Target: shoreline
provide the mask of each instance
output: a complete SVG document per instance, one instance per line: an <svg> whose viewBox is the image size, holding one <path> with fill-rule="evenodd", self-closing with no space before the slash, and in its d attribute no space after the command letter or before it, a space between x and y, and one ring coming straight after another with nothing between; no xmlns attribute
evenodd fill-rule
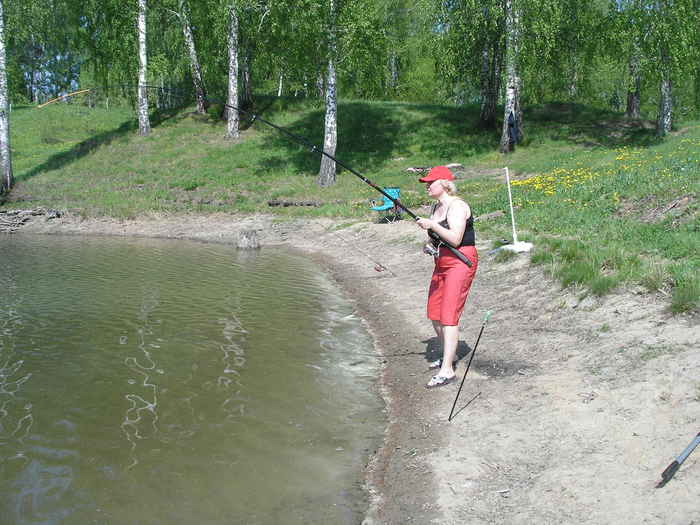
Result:
<svg viewBox="0 0 700 525"><path fill-rule="evenodd" d="M398 402L406 393L396 393L398 383L405 380L387 372L388 355L397 333L392 325L404 315L393 305L380 300L385 294L385 280L397 280L394 263L385 262L382 254L370 254L367 248L345 231L333 232L336 221L324 219L278 221L273 216L256 216L234 217L225 215L216 217L209 216L187 217L158 217L137 220L91 219L63 216L59 219L44 220L40 217L25 224L18 234L110 236L137 238L141 237L190 240L236 245L241 231L255 231L262 248L282 246L311 259L339 286L354 305L373 341L374 350L384 363L377 379L377 393L386 405L387 425L383 431L384 437L374 452L370 452L362 475L364 488L369 507L362 523L368 525L401 521L399 515L404 512L415 516L432 507L429 498L417 498L415 508L406 501L392 511L393 519L386 516L386 476L394 451L409 448L399 444L407 441L399 424L400 417L394 414L400 404L402 412L413 412L415 408ZM416 234L415 248L409 244L405 247L415 252L415 260L425 263L424 278L417 292L425 293L432 268L431 259L420 253L418 247L423 234L413 223L400 224L400 231L410 230ZM421 334L412 330L405 332L405 344L414 344ZM436 489L423 481L423 494L433 493ZM383 229L398 225L371 225ZM323 237L330 237L331 243L326 240L318 242ZM422 328L431 328L426 320ZM418 305L421 312L424 308L422 302Z"/></svg>
<svg viewBox="0 0 700 525"><path fill-rule="evenodd" d="M700 423L700 330L697 316L670 316L664 299L633 288L598 299L573 288L562 290L522 255L499 265L486 255L489 247L477 237L481 263L460 324L460 360L457 371L461 378L485 310L495 311L471 367L453 422L446 422L458 386L424 390L436 339L423 310L433 260L420 252L425 233L408 221L386 224L319 219L285 219L266 215L244 216L220 215L153 216L131 221L70 217L30 220L20 231L25 233L146 237L198 240L236 245L240 231L255 231L262 246L285 245L316 260L354 302L384 363L377 386L388 408L383 445L369 458L364 479L370 505L363 524L448 523L663 523L700 521L696 487L700 477L700 456L690 457L664 490L653 490L661 472L695 434Z"/></svg>

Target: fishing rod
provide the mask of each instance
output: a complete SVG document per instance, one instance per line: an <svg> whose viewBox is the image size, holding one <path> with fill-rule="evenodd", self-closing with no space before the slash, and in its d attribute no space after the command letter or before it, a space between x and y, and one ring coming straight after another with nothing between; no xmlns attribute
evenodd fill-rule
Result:
<svg viewBox="0 0 700 525"><path fill-rule="evenodd" d="M281 127L274 124L251 112L229 104L224 104L224 106L243 113L250 115L253 123L257 120L262 122L275 129L298 143L310 148L310 150L328 158L347 170L383 195L415 220L419 220L421 218L401 203L398 198L392 196L374 183L361 174L318 147L312 144L302 137L292 133ZM432 230L428 230L428 235L433 239L440 242L447 248L461 261L469 267L472 267L472 261Z"/></svg>
<svg viewBox="0 0 700 525"><path fill-rule="evenodd" d="M487 311L484 317L482 325L475 344L470 357L467 367L456 396L451 409L450 414L448 417L448 421L451 421L452 417L457 401L462 389L464 383L477 348L481 337L488 321L492 313L491 311Z"/></svg>
<svg viewBox="0 0 700 525"><path fill-rule="evenodd" d="M700 444L700 431L695 438L677 458L672 462L668 466L661 475L662 479L657 485L657 488L663 487L675 474L677 472L681 465L695 448Z"/></svg>
<svg viewBox="0 0 700 525"><path fill-rule="evenodd" d="M132 88L138 89L139 85L129 84L114 84L114 85L90 87L81 89L56 97L34 107L37 109L41 109L53 103L61 101L64 102L73 97L87 93L91 94L100 91L106 91L119 89ZM190 93L180 88L177 88L146 84L142 86L142 87L148 90L156 90L170 94L175 94L183 98Z"/></svg>

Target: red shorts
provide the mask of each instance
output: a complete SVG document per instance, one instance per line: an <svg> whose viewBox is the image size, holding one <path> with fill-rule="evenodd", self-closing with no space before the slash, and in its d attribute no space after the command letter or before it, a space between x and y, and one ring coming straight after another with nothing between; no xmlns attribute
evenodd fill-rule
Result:
<svg viewBox="0 0 700 525"><path fill-rule="evenodd" d="M454 326L458 325L470 288L478 266L478 255L475 246L464 246L459 248L459 251L472 261L472 268L460 260L445 247L440 247L440 256L437 258L429 289L427 308L427 318L447 326Z"/></svg>

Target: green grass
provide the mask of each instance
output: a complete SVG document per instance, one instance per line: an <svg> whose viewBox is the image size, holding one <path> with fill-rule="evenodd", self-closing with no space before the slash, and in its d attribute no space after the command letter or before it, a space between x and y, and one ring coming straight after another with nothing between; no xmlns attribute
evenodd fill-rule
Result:
<svg viewBox="0 0 700 525"><path fill-rule="evenodd" d="M457 184L477 215L508 209L508 198L500 168L508 165L513 181L513 194L519 238L536 244L531 258L567 286L581 286L600 296L632 283L669 294L672 312L691 312L700 310L698 194L700 182L700 121L685 122L664 141L657 140L651 123L626 120L619 114L572 104L551 104L528 108L525 114L526 142L506 158L496 151L500 132L479 130L474 125L479 108L347 100L339 103L339 160L382 186L400 186L402 202L413 210L431 203L422 186L406 168L458 162L465 166L466 177ZM147 137L139 137L131 108L95 108L57 103L43 108L15 107L11 115L13 163L17 183L4 206L8 208L47 207L72 210L88 216L136 217L153 213L268 212L284 216L330 216L346 218L347 223L377 218L369 209L371 199L379 199L377 192L344 169L339 171L336 185L321 190L316 184L319 156L262 123L242 122L242 137L233 143L224 139L225 124L212 117L193 115L192 108L152 117L153 132ZM319 101L259 97L254 112L315 144L322 144L324 109ZM510 217L506 216L476 223L481 238L510 239ZM320 202L318 207L268 207L271 199Z"/></svg>

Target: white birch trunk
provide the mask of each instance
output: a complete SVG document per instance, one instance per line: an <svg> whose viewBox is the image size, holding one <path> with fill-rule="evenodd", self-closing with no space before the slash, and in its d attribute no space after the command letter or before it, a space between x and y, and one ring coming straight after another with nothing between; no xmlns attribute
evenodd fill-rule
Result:
<svg viewBox="0 0 700 525"><path fill-rule="evenodd" d="M399 70L398 59L397 54L395 50L391 50L389 58L389 94L394 95L398 89L399 77Z"/></svg>
<svg viewBox="0 0 700 525"><path fill-rule="evenodd" d="M505 4L506 34L506 94L504 108L504 116L500 149L503 154L515 150L515 144L511 139L511 135L515 135L516 140L520 140L522 136L522 124L519 100L520 88L520 79L517 67L519 32L519 23L518 8L514 0L506 0ZM515 128L510 130L509 125L515 119Z"/></svg>
<svg viewBox="0 0 700 525"><path fill-rule="evenodd" d="M330 0L330 18L331 22L328 66L326 83L325 102L326 110L325 115L324 138L323 151L329 155L335 156L337 144L337 110L336 77L335 66L334 62L336 51L335 31L336 15L336 0ZM320 186L325 187L335 184L336 176L336 163L325 155L322 155L321 163L317 181Z"/></svg>
<svg viewBox="0 0 700 525"><path fill-rule="evenodd" d="M574 62L571 66L571 70L569 83L568 94L571 101L575 100L578 94L578 70L577 65L574 60Z"/></svg>
<svg viewBox="0 0 700 525"><path fill-rule="evenodd" d="M138 20L137 24L138 32L138 55L139 61L138 84L138 108L139 134L144 136L150 134L150 124L148 112L148 97L146 84L147 80L147 61L146 38L146 0L138 0Z"/></svg>
<svg viewBox="0 0 700 525"><path fill-rule="evenodd" d="M6 71L5 34L4 23L4 9L3 0L0 0L0 180L0 194L10 190L14 183L12 168L10 142L10 130L8 106L9 98Z"/></svg>
<svg viewBox="0 0 700 525"><path fill-rule="evenodd" d="M657 136L664 136L672 130L672 85L669 72L666 68L662 68L662 77L660 83L660 90L659 113L656 130Z"/></svg>
<svg viewBox="0 0 700 525"><path fill-rule="evenodd" d="M191 71L195 92L197 107L197 113L201 114L205 113L208 105L206 101L206 93L202 76L201 69L197 54L191 27L188 8L184 0L180 0L179 5L179 14L182 25L183 35L190 59Z"/></svg>
<svg viewBox="0 0 700 525"><path fill-rule="evenodd" d="M239 118L238 103L238 56L239 52L238 45L238 18L234 4L230 3L228 7L229 13L229 27L227 44L228 46L229 65L228 80L228 95L226 112L227 118L227 128L226 137L230 139L235 139L239 137Z"/></svg>
<svg viewBox="0 0 700 525"><path fill-rule="evenodd" d="M250 55L250 51L247 51L243 58L242 78L243 90L243 107L248 106L252 104L252 77L250 69L250 63L252 62L252 58Z"/></svg>
<svg viewBox="0 0 700 525"><path fill-rule="evenodd" d="M281 97L283 92L283 78L284 74L282 70L279 74L279 79L278 86L277 97Z"/></svg>

